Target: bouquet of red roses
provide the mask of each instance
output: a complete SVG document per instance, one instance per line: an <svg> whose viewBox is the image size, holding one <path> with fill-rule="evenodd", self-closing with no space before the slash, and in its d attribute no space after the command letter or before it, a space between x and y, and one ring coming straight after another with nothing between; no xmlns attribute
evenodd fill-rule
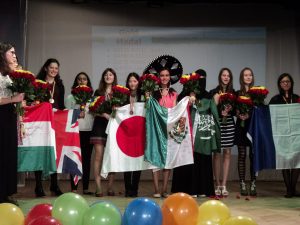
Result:
<svg viewBox="0 0 300 225"><path fill-rule="evenodd" d="M244 96L238 96L237 99L236 104L236 108L238 112L238 114L243 115L248 114L251 110L253 107L253 102L250 97ZM244 127L245 123L244 120L242 120L240 125L242 126L240 127Z"/></svg>
<svg viewBox="0 0 300 225"><path fill-rule="evenodd" d="M76 104L79 104L80 106L80 110L84 112L85 106L88 101L92 96L93 94L93 90L92 88L85 85L80 85L74 88L73 88L71 92L76 102Z"/></svg>
<svg viewBox="0 0 300 225"><path fill-rule="evenodd" d="M14 94L15 92L19 93L23 93L25 94L25 98L28 99L33 100L34 96L33 95L34 91L33 84L35 80L35 78L33 74L29 71L21 70L16 70L9 73L9 75L12 80L13 81L11 85L6 88L10 89ZM16 103L16 111L18 115L23 116L24 114L24 110L22 107L22 103L18 102L20 103Z"/></svg>
<svg viewBox="0 0 300 225"><path fill-rule="evenodd" d="M112 99L111 97L110 101L112 108L112 113L111 115L114 119L116 111L116 107L123 106L128 99L129 94L130 96L130 90L126 87L120 85L116 85L112 87L113 94L112 95Z"/></svg>
<svg viewBox="0 0 300 225"><path fill-rule="evenodd" d="M94 98L93 98L89 106L89 111L95 115L100 115L109 111L110 106L108 101L106 101L105 96L98 96Z"/></svg>
<svg viewBox="0 0 300 225"><path fill-rule="evenodd" d="M192 73L190 74L186 74L182 75L180 79L180 83L183 84L183 90L185 93L189 93L193 92L197 95L200 94L200 88L199 81L201 78L202 77L198 74L196 73Z"/></svg>
<svg viewBox="0 0 300 225"><path fill-rule="evenodd" d="M50 87L48 83L44 81L37 79L33 82L34 91L33 96L34 94L34 100L36 104L39 104L41 102L48 102L50 97Z"/></svg>
<svg viewBox="0 0 300 225"><path fill-rule="evenodd" d="M227 92L229 93L221 93L220 95L219 102L221 110L221 111L226 110L228 112L232 110L235 104L236 98L236 97L233 93ZM227 116L223 116L222 121L224 123L226 123L227 119Z"/></svg>
<svg viewBox="0 0 300 225"><path fill-rule="evenodd" d="M255 106L264 105L264 100L267 96L269 92L264 86L254 86L250 88L247 93L251 98Z"/></svg>
<svg viewBox="0 0 300 225"><path fill-rule="evenodd" d="M144 74L140 79L141 85L141 89L144 93L148 92L152 93L153 92L159 88L160 80L158 77L153 74Z"/></svg>

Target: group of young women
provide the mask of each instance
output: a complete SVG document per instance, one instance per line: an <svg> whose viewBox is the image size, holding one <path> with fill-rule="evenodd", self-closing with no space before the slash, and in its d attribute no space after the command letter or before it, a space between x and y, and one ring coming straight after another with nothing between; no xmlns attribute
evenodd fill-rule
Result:
<svg viewBox="0 0 300 225"><path fill-rule="evenodd" d="M150 94L158 101L161 106L168 108L174 107L184 96L190 96L190 105L193 122L197 121L197 114L202 115L212 114L216 122L216 128L220 127L220 135L214 137L215 147L210 148L200 144L194 146L194 164L180 167L174 169L171 192L186 192L194 196L205 195L205 196L218 195L228 196L229 192L226 185L230 166L231 148L236 144L238 148L238 168L240 183L240 195L247 195L256 196L256 179L253 168L253 154L250 142L246 135L252 113L242 115L232 107L220 108L219 99L222 93L230 92L239 95L247 95L247 91L254 85L254 74L250 68L244 68L240 74L240 90L236 92L233 88L233 79L232 72L227 68L221 68L218 78L219 85L210 92L206 91L206 72L200 69L195 72L201 76L200 85L200 94L187 93L183 91L179 94L170 86L171 82L170 68L163 68L159 71L160 86L158 90L153 93L142 93L140 89L140 78L138 74L132 72L127 76L126 86L131 91L127 102L132 108L134 102L144 101ZM6 87L11 80L8 75L10 71L15 70L17 65L14 47L10 44L0 43L0 117L5 119L0 124L0 178L1 182L0 189L0 202L13 202L11 195L16 192L17 166L17 117L14 111L14 103L24 100L24 93L11 93ZM88 105L85 111L81 112L79 119L80 140L82 156L83 175L82 179L83 187L83 194L95 194L98 198L104 195L100 174L107 135L105 131L110 117L111 109L101 115L93 117L88 111ZM59 62L55 59L48 59L38 73L37 78L46 81L51 85L50 98L53 108L62 109L68 108L72 109L78 107L72 94L64 99L65 89L59 74ZM285 73L278 78L278 84L279 94L273 97L269 104L288 104L296 102L299 96L293 93L293 80L291 76ZM112 96L112 87L118 83L116 72L111 68L107 68L103 72L97 89L93 95L98 96L104 96L108 101ZM168 188L168 182L171 172L170 168L160 170L153 170L154 192L153 197L167 197L169 193ZM129 171L124 173L125 191L125 196L135 198L138 194L138 187L141 171ZM299 173L298 169L283 170L283 175L287 190L286 198L299 195L295 189ZM81 71L75 78L72 88L78 85L85 85L92 87L89 76ZM36 184L35 195L41 197L45 195L42 184L41 171L35 171ZM95 154L93 163L96 192L89 192L91 156L94 147ZM51 179L50 189L53 194L58 195L62 194L57 181L57 174L52 174ZM250 167L250 184L248 187L245 180L247 148L249 149ZM109 173L108 180L107 195L112 196L116 195L113 189L114 173ZM159 186L160 171L163 175L163 184L161 190ZM71 189L76 193L77 187L71 178ZM241 121L245 121L245 126L240 126ZM223 157L221 170L221 155L223 151ZM199 101L204 104L196 106ZM225 123L223 117L227 118Z"/></svg>

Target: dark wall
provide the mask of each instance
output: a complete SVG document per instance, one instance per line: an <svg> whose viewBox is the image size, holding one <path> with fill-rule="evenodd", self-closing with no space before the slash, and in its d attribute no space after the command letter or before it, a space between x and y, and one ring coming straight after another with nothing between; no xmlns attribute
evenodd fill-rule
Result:
<svg viewBox="0 0 300 225"><path fill-rule="evenodd" d="M17 53L18 58L20 63L23 64L24 62L25 35L25 20L26 4L26 0L1 0L0 7L1 11L0 16L0 42L7 42L11 43L15 46Z"/></svg>

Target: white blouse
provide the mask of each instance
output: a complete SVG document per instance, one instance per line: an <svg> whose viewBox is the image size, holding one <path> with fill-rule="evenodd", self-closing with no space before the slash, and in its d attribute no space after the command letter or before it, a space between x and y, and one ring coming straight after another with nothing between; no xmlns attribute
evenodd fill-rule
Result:
<svg viewBox="0 0 300 225"><path fill-rule="evenodd" d="M3 76L0 72L0 98L7 98L12 96L12 94L11 90L7 88L11 83L12 85L12 81L9 76L10 75Z"/></svg>

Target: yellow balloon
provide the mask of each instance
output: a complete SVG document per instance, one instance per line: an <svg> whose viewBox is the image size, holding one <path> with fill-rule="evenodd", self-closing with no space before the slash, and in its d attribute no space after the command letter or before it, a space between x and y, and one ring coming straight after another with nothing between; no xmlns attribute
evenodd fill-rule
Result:
<svg viewBox="0 0 300 225"><path fill-rule="evenodd" d="M223 225L258 225L252 218L244 216L234 216L236 217L231 217L227 220L225 222Z"/></svg>
<svg viewBox="0 0 300 225"><path fill-rule="evenodd" d="M223 224L230 216L230 211L228 207L222 202L218 200L208 200L199 206L198 221L198 225L201 222L210 222L213 224Z"/></svg>
<svg viewBox="0 0 300 225"><path fill-rule="evenodd" d="M201 221L196 224L198 225L223 225L220 223L208 220L206 221Z"/></svg>
<svg viewBox="0 0 300 225"><path fill-rule="evenodd" d="M1 203L0 206L0 225L24 225L24 219L25 221L24 215L20 208L13 204L9 203Z"/></svg>

